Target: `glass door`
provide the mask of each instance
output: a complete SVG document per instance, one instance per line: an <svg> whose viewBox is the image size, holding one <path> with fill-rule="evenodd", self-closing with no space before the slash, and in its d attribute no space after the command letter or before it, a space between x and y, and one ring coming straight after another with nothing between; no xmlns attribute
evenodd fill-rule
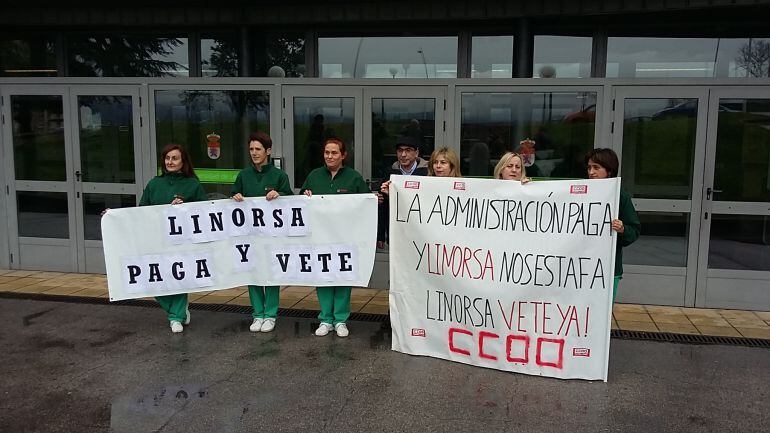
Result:
<svg viewBox="0 0 770 433"><path fill-rule="evenodd" d="M693 306L695 299L696 274L700 225L701 187L705 151L706 119L708 96L707 89L639 86L615 88L613 107L612 146L621 159L620 173L623 189L632 195L634 204L642 224L642 235L632 246L623 249L624 273L617 299L622 302Z"/></svg>
<svg viewBox="0 0 770 433"><path fill-rule="evenodd" d="M91 86L87 87L74 87L70 89L71 112L77 121L73 123L73 160L74 170L76 231L78 247L78 272L105 273L100 226L101 212L107 208L135 207L142 190L140 115L140 101L139 88L135 86Z"/></svg>
<svg viewBox="0 0 770 433"><path fill-rule="evenodd" d="M283 91L283 139L286 164L285 170L289 176L291 184L296 191L300 189L310 171L324 165L322 144L325 139L331 137L341 138L346 144L348 155L345 165L363 171L363 143L361 103L362 91L360 87L344 87L312 88L301 86L284 86Z"/></svg>
<svg viewBox="0 0 770 433"><path fill-rule="evenodd" d="M71 141L72 116L67 86L3 86L2 97L4 164L7 188L6 203L8 226L8 237L11 269L43 269L70 272L77 271L77 257L74 184L75 172Z"/></svg>
<svg viewBox="0 0 770 433"><path fill-rule="evenodd" d="M727 88L711 90L708 118L710 124L707 140L706 167L702 194L703 202L698 269L698 287L695 306L704 307L770 310L770 88L754 88L749 89Z"/></svg>
<svg viewBox="0 0 770 433"><path fill-rule="evenodd" d="M397 158L395 145L400 141L408 140L420 146L419 157L427 161L434 149L449 145L445 140L446 85L441 87L368 87L364 89L364 106L363 110L364 130L364 177L376 190L383 180L387 180L390 170L397 168Z"/></svg>

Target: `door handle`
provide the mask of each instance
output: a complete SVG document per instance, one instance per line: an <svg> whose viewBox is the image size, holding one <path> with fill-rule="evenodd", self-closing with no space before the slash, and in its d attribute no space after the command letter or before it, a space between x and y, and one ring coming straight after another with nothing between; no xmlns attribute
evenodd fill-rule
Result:
<svg viewBox="0 0 770 433"><path fill-rule="evenodd" d="M82 176L81 170L80 172L79 170L75 172L76 180L77 181L81 181L81 174Z"/></svg>
<svg viewBox="0 0 770 433"><path fill-rule="evenodd" d="M712 198L712 193L721 193L724 191L716 189L711 189L713 188L709 187L706 190L706 198L707 200L711 200Z"/></svg>

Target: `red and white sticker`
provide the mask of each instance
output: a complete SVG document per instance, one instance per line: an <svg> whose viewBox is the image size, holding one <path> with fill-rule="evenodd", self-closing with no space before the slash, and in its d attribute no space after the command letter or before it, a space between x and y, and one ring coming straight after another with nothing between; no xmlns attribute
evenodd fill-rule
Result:
<svg viewBox="0 0 770 433"><path fill-rule="evenodd" d="M453 189L455 190L459 190L466 191L465 182L456 181L455 183L454 181Z"/></svg>
<svg viewBox="0 0 770 433"><path fill-rule="evenodd" d="M587 194L588 190L588 185L571 185L570 188L570 194Z"/></svg>
<svg viewBox="0 0 770 433"><path fill-rule="evenodd" d="M590 348L573 348L573 356L576 357L590 357Z"/></svg>
<svg viewBox="0 0 770 433"><path fill-rule="evenodd" d="M426 337L426 333L425 329L419 328L412 328L411 331L411 335L415 337Z"/></svg>
<svg viewBox="0 0 770 433"><path fill-rule="evenodd" d="M418 181L405 181L404 188L411 189L419 189L420 185L420 182Z"/></svg>

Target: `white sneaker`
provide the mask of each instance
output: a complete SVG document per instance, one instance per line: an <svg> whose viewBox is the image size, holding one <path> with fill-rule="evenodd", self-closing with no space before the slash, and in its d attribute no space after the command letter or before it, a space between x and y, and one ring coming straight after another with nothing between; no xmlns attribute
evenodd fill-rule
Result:
<svg viewBox="0 0 770 433"><path fill-rule="evenodd" d="M260 332L261 328L263 324L263 319L259 318L255 318L249 328L251 332Z"/></svg>
<svg viewBox="0 0 770 433"><path fill-rule="evenodd" d="M275 319L269 318L266 319L265 318L261 326L261 332L265 333L270 332L275 328Z"/></svg>
<svg viewBox="0 0 770 433"><path fill-rule="evenodd" d="M177 321L171 321L170 323L171 331L174 333L179 333L183 332L183 326L181 322Z"/></svg>
<svg viewBox="0 0 770 433"><path fill-rule="evenodd" d="M335 330L338 337L346 337L349 335L349 331L345 323L337 323L335 326Z"/></svg>
<svg viewBox="0 0 770 433"><path fill-rule="evenodd" d="M328 334L333 328L331 324L322 322L319 326L315 333L316 336L324 336Z"/></svg>
<svg viewBox="0 0 770 433"><path fill-rule="evenodd" d="M191 321L191 317L189 309L190 308L186 309L186 317L184 323L184 325L189 325Z"/></svg>

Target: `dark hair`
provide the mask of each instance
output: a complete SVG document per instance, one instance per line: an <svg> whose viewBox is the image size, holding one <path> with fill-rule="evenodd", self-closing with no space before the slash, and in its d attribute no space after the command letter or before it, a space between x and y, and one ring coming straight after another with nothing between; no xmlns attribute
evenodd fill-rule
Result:
<svg viewBox="0 0 770 433"><path fill-rule="evenodd" d="M182 164L181 173L186 177L193 177L197 179L197 175L195 174L192 162L188 152L179 144L169 143L161 150L162 171L165 175L167 173L165 165L165 159L168 153L174 150L178 150L181 155Z"/></svg>
<svg viewBox="0 0 770 433"><path fill-rule="evenodd" d="M260 131L250 133L247 144L248 147L252 141L257 141L261 143L265 149L272 149L272 140L269 135Z"/></svg>
<svg viewBox="0 0 770 433"><path fill-rule="evenodd" d="M347 156L346 144L345 143L341 138L335 137L329 137L324 140L323 147L324 152L325 148L328 143L334 143L338 145L340 151L343 155ZM344 158L343 161L344 163Z"/></svg>
<svg viewBox="0 0 770 433"><path fill-rule="evenodd" d="M597 148L592 150L586 155L585 160L586 166L591 161L603 167L607 172L610 178L618 176L619 162L617 155L612 149L606 148Z"/></svg>

